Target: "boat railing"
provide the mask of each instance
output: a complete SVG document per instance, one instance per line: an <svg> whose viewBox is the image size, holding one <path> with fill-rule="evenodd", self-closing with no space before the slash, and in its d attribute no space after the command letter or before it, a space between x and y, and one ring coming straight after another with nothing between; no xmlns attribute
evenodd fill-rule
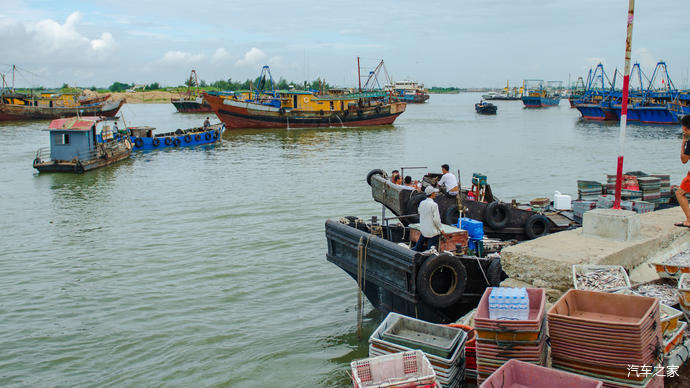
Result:
<svg viewBox="0 0 690 388"><path fill-rule="evenodd" d="M35 159L41 161L51 161L51 156L50 147L41 147L43 148L39 148L36 152Z"/></svg>

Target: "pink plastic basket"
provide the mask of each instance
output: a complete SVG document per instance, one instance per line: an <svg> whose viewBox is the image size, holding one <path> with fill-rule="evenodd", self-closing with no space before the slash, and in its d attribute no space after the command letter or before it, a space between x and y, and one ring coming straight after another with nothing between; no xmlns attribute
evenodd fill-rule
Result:
<svg viewBox="0 0 690 388"><path fill-rule="evenodd" d="M369 358L361 360L351 361L352 377L355 388L379 388L390 387L401 388L431 386L433 387L437 386L436 375L429 361L421 350L410 351Z"/></svg>

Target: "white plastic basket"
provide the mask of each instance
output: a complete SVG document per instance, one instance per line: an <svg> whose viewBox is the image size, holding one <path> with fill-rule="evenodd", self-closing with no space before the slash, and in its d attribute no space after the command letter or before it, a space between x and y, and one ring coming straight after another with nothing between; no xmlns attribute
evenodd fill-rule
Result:
<svg viewBox="0 0 690 388"><path fill-rule="evenodd" d="M352 377L355 388L414 387L425 385L437 385L436 375L429 361L422 351L418 350L410 351L369 358L360 360L351 361Z"/></svg>
<svg viewBox="0 0 690 388"><path fill-rule="evenodd" d="M623 266L615 265L594 265L583 264L572 266L574 288L580 290L588 290L612 293L624 289L629 289L631 285L628 275ZM591 289L585 288L582 284L578 284L577 277L578 274L582 274L588 271L595 271L597 270L617 272L621 273L626 285L621 287L597 289Z"/></svg>

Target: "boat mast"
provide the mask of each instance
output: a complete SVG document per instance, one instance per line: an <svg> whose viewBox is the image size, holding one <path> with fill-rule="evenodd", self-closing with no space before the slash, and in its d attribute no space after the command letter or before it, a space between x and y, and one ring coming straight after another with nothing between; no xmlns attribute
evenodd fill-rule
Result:
<svg viewBox="0 0 690 388"><path fill-rule="evenodd" d="M360 64L360 58L358 57L357 56L358 74L359 92L360 94L362 90L361 85L361 81Z"/></svg>
<svg viewBox="0 0 690 388"><path fill-rule="evenodd" d="M630 72L631 52L631 47L634 13L634 0L629 0L629 7L627 21L627 31L625 53L625 60L623 80L622 101L621 109L620 126L619 149L617 163L617 175L616 179L614 209L620 209L621 194L624 151L624 143L627 120L627 110L629 87Z"/></svg>

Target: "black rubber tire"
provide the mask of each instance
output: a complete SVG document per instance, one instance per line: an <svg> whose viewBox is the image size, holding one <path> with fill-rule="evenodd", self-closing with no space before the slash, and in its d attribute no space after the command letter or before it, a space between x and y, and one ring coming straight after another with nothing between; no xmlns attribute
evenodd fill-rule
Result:
<svg viewBox="0 0 690 388"><path fill-rule="evenodd" d="M443 308L451 306L460 300L464 292L467 282L467 272L461 260L449 254L443 254L436 256L431 256L423 262L418 271L416 278L416 285L417 291L422 301L436 308Z"/></svg>
<svg viewBox="0 0 690 388"><path fill-rule="evenodd" d="M499 202L492 202L485 208L484 215L484 222L490 227L495 230L499 230L504 228L508 223L510 219L510 206L507 204Z"/></svg>
<svg viewBox="0 0 690 388"><path fill-rule="evenodd" d="M427 198L425 194L414 192L411 196L407 203L405 211L406 215L418 214L418 208L420 203ZM406 220L410 223L419 223L419 217L420 216L416 215L412 217L407 217Z"/></svg>
<svg viewBox="0 0 690 388"><path fill-rule="evenodd" d="M458 223L460 215L458 209L457 205L453 205L446 209L444 213L443 220L441 221L445 224L450 225L454 225Z"/></svg>
<svg viewBox="0 0 690 388"><path fill-rule="evenodd" d="M154 138L152 141L152 146L154 147L158 147L160 144L160 139L158 138Z"/></svg>
<svg viewBox="0 0 690 388"><path fill-rule="evenodd" d="M181 142L179 138L175 138L172 143L173 143L173 146L178 147L180 146Z"/></svg>
<svg viewBox="0 0 690 388"><path fill-rule="evenodd" d="M184 137L184 141L187 143L190 143L192 139L192 138L190 134L186 134Z"/></svg>
<svg viewBox="0 0 690 388"><path fill-rule="evenodd" d="M372 170L367 174L366 181L369 186L371 186L371 180L374 175L384 175L384 171L380 169L375 169L373 170Z"/></svg>
<svg viewBox="0 0 690 388"><path fill-rule="evenodd" d="M502 266L499 258L493 258L489 263L486 270L486 275L491 287L499 287L502 280Z"/></svg>
<svg viewBox="0 0 690 388"><path fill-rule="evenodd" d="M550 233L551 221L545 216L541 214L534 214L525 222L525 233L529 240L534 239L541 237Z"/></svg>
<svg viewBox="0 0 690 388"><path fill-rule="evenodd" d="M182 133L184 132L180 129L177 129L175 132L175 134L180 135L184 134Z"/></svg>
<svg viewBox="0 0 690 388"><path fill-rule="evenodd" d="M380 113L381 112L381 108L380 106L376 106L375 111L376 113Z"/></svg>
<svg viewBox="0 0 690 388"><path fill-rule="evenodd" d="M281 115L285 114L285 108L281 108L283 107L279 108L279 112Z"/></svg>
<svg viewBox="0 0 690 388"><path fill-rule="evenodd" d="M213 133L213 137L214 139L218 139L219 135L219 131L214 130L212 131Z"/></svg>
<svg viewBox="0 0 690 388"><path fill-rule="evenodd" d="M201 140L201 136L200 134L196 134L194 137L195 142L196 141L200 141Z"/></svg>
<svg viewBox="0 0 690 388"><path fill-rule="evenodd" d="M211 132L206 132L206 134L204 136L206 141L207 141L211 140L212 136Z"/></svg>
<svg viewBox="0 0 690 388"><path fill-rule="evenodd" d="M172 143L172 139L170 137L166 137L164 141L164 144L168 146L170 146Z"/></svg>
<svg viewBox="0 0 690 388"><path fill-rule="evenodd" d="M142 137L137 137L134 142L135 146L139 148L141 148L143 145L143 139L140 138Z"/></svg>

